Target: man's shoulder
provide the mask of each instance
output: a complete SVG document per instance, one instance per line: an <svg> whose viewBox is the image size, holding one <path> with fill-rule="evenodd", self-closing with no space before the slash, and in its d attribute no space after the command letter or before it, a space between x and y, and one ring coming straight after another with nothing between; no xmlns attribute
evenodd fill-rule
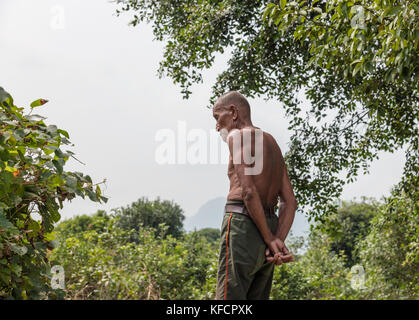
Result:
<svg viewBox="0 0 419 320"><path fill-rule="evenodd" d="M279 148L277 141L271 134L266 131L263 131L264 136L268 137L270 140L269 142L273 143L273 144L278 146Z"/></svg>
<svg viewBox="0 0 419 320"><path fill-rule="evenodd" d="M251 141L254 142L254 134L256 134L257 138L258 139L265 137L267 137L269 142L274 142L274 144L277 144L276 139L269 133L257 127L246 127L244 128L237 129L233 129L228 133L226 141L227 139L228 143L230 143L235 139L243 140L243 139L247 141L250 139L245 139L252 136Z"/></svg>
<svg viewBox="0 0 419 320"><path fill-rule="evenodd" d="M244 141L253 140L253 138L249 139L249 137L253 136L255 132L258 136L262 136L266 133L265 132L259 128L255 127L246 127L238 129L233 129L228 133L227 138L228 143L231 144L233 140L238 141Z"/></svg>
<svg viewBox="0 0 419 320"><path fill-rule="evenodd" d="M243 136L243 134L251 132L261 132L264 134L270 134L258 127L243 127L245 128L236 129L238 128L233 129L229 132L228 136L239 136L237 135Z"/></svg>

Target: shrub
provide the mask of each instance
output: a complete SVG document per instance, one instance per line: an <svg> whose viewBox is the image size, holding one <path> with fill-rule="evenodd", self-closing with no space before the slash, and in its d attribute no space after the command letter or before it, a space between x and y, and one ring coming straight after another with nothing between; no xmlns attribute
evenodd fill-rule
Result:
<svg viewBox="0 0 419 320"><path fill-rule="evenodd" d="M59 209L63 208L63 202L79 196L83 198L87 196L93 201L106 201L98 185L94 186L90 177L79 172L68 172L64 170L65 163L74 154L69 150L62 150L62 146L70 144L68 132L53 125L45 125L43 117L31 113L34 108L46 104L46 100L41 99L34 101L28 114L23 114L24 108L15 106L12 97L0 87L0 297L10 299L27 299L54 298L62 296L60 289L54 290L50 287L50 271L51 265L47 258L47 251L53 248L54 244L53 224L60 219ZM35 213L41 217L41 222L34 219Z"/></svg>

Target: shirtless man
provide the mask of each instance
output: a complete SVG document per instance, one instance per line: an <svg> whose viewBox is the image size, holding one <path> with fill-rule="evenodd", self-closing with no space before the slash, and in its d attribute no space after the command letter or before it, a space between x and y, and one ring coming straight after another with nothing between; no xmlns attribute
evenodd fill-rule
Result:
<svg viewBox="0 0 419 320"><path fill-rule="evenodd" d="M269 299L273 276L274 266L294 261L293 257L285 246L284 242L293 222L297 204L280 148L272 136L256 127L251 123L250 106L245 97L238 92L232 91L225 94L218 99L213 108L213 115L216 121L216 130L220 132L223 139L229 146L230 154L228 169L228 175L230 182L230 189L227 199L221 232L220 251L217 278L216 299ZM246 155L253 155L254 163L245 160ZM279 200L279 217L275 214L274 209Z"/></svg>

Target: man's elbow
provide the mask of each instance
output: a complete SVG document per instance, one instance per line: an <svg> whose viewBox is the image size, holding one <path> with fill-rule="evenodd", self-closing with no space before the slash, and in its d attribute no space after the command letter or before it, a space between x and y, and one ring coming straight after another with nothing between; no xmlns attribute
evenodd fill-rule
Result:
<svg viewBox="0 0 419 320"><path fill-rule="evenodd" d="M298 203L296 199L294 198L290 199L285 201L285 206L286 206L293 210L294 212L297 209L298 205Z"/></svg>

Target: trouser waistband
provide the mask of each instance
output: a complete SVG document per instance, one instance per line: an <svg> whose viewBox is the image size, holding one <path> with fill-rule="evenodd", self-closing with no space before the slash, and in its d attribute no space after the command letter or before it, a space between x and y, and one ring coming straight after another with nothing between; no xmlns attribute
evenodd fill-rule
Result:
<svg viewBox="0 0 419 320"><path fill-rule="evenodd" d="M244 214L250 216L250 215L245 205L243 200L227 200L225 207L225 212L231 212ZM275 214L274 206L269 208L264 208L265 215L274 214Z"/></svg>

